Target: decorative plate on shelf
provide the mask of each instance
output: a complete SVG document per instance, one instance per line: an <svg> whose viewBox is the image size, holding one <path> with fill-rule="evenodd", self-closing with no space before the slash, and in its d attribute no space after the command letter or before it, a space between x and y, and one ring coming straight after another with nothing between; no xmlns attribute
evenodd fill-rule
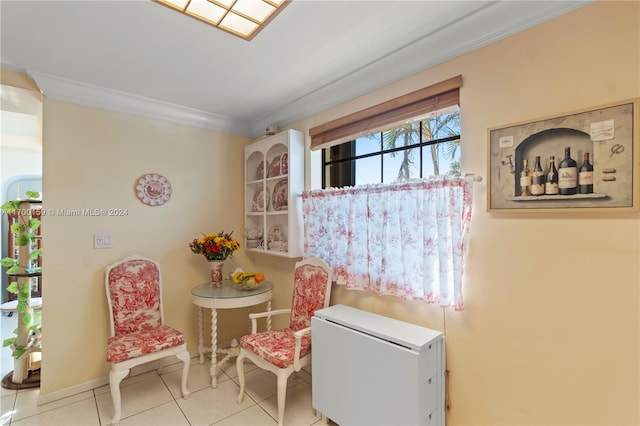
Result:
<svg viewBox="0 0 640 426"><path fill-rule="evenodd" d="M288 179L281 179L274 185L273 194L271 200L273 210L278 211L284 211L288 209Z"/></svg>
<svg viewBox="0 0 640 426"><path fill-rule="evenodd" d="M265 169L266 171L269 167L269 163L264 161L260 161L257 167L256 174L256 180L258 180L263 179L265 175Z"/></svg>
<svg viewBox="0 0 640 426"><path fill-rule="evenodd" d="M288 153L283 153L281 157L281 161L280 174L283 175L283 176L288 174Z"/></svg>
<svg viewBox="0 0 640 426"><path fill-rule="evenodd" d="M269 198L269 194L262 189L262 186L255 191L252 203L252 212L261 212L265 211L265 205L268 204Z"/></svg>
<svg viewBox="0 0 640 426"><path fill-rule="evenodd" d="M155 173L153 174L146 174L139 178L136 187L137 196L142 203L152 206L159 206L164 204L170 199L172 192L171 184L165 177Z"/></svg>
<svg viewBox="0 0 640 426"><path fill-rule="evenodd" d="M277 242L286 242L287 240L285 228L283 225L278 224L271 226L268 232L268 243Z"/></svg>
<svg viewBox="0 0 640 426"><path fill-rule="evenodd" d="M272 160L270 165L268 177L275 177L280 176L281 172L280 169L281 163L280 156L275 156Z"/></svg>

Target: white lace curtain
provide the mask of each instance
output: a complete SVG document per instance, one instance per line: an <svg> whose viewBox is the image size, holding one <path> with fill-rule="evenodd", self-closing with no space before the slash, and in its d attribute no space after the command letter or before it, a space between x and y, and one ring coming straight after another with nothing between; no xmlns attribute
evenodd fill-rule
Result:
<svg viewBox="0 0 640 426"><path fill-rule="evenodd" d="M452 306L457 310L463 309L462 276L471 216L473 187L472 176L442 176L391 184L379 184L308 191L302 193L305 239L304 256L319 256L330 264L337 282L351 289L374 291L381 294L398 296L408 300L421 300L446 306Z"/></svg>

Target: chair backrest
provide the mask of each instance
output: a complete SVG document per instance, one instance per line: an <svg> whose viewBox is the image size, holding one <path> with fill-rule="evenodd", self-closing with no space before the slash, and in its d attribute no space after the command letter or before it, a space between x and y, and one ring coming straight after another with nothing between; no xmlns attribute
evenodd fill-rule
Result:
<svg viewBox="0 0 640 426"><path fill-rule="evenodd" d="M294 278L293 297L291 309L290 328L296 331L303 329L311 325L311 318L316 310L324 308L329 305L330 294L332 279L332 274L330 266L320 258L312 257L296 263L295 267Z"/></svg>
<svg viewBox="0 0 640 426"><path fill-rule="evenodd" d="M138 256L130 256L107 267L106 271L105 282L111 322L111 335L116 336L158 326L163 324L163 320L160 267L157 261Z"/></svg>

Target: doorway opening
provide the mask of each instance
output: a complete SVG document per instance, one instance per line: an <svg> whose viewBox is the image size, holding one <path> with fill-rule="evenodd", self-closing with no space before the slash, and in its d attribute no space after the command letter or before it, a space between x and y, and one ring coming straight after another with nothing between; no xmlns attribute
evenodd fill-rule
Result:
<svg viewBox="0 0 640 426"><path fill-rule="evenodd" d="M33 81L23 74L2 70L0 90L0 204L13 200L27 198L27 191L42 193L42 109L42 96ZM17 384L18 388L38 387L40 383L40 351L33 346L25 363L17 362L21 357L14 360L11 348L2 347L1 360L1 367L2 386L5 387L5 377L12 385ZM11 307L18 301L10 301L11 294L6 290L10 282L6 268L2 266L0 286L0 301L2 305L1 319L1 341L15 336L13 331L17 329L19 315ZM15 253L9 253L10 216L3 211L0 220L0 253L2 258L13 257ZM41 277L36 277L37 294L32 294L32 308L37 309L34 305L35 299L39 297L42 283ZM41 320L37 319L32 324L39 326ZM20 380L15 380L17 370L20 374ZM24 364L26 368L17 368Z"/></svg>

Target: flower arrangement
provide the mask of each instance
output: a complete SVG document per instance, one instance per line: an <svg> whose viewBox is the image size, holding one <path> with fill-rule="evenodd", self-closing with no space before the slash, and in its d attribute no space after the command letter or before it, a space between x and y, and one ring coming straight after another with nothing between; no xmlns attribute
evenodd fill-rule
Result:
<svg viewBox="0 0 640 426"><path fill-rule="evenodd" d="M232 256L233 252L240 248L240 244L232 235L233 232L227 233L223 231L216 234L211 233L203 235L203 237L194 239L189 245L189 247L194 254L201 254L208 260L224 260Z"/></svg>

